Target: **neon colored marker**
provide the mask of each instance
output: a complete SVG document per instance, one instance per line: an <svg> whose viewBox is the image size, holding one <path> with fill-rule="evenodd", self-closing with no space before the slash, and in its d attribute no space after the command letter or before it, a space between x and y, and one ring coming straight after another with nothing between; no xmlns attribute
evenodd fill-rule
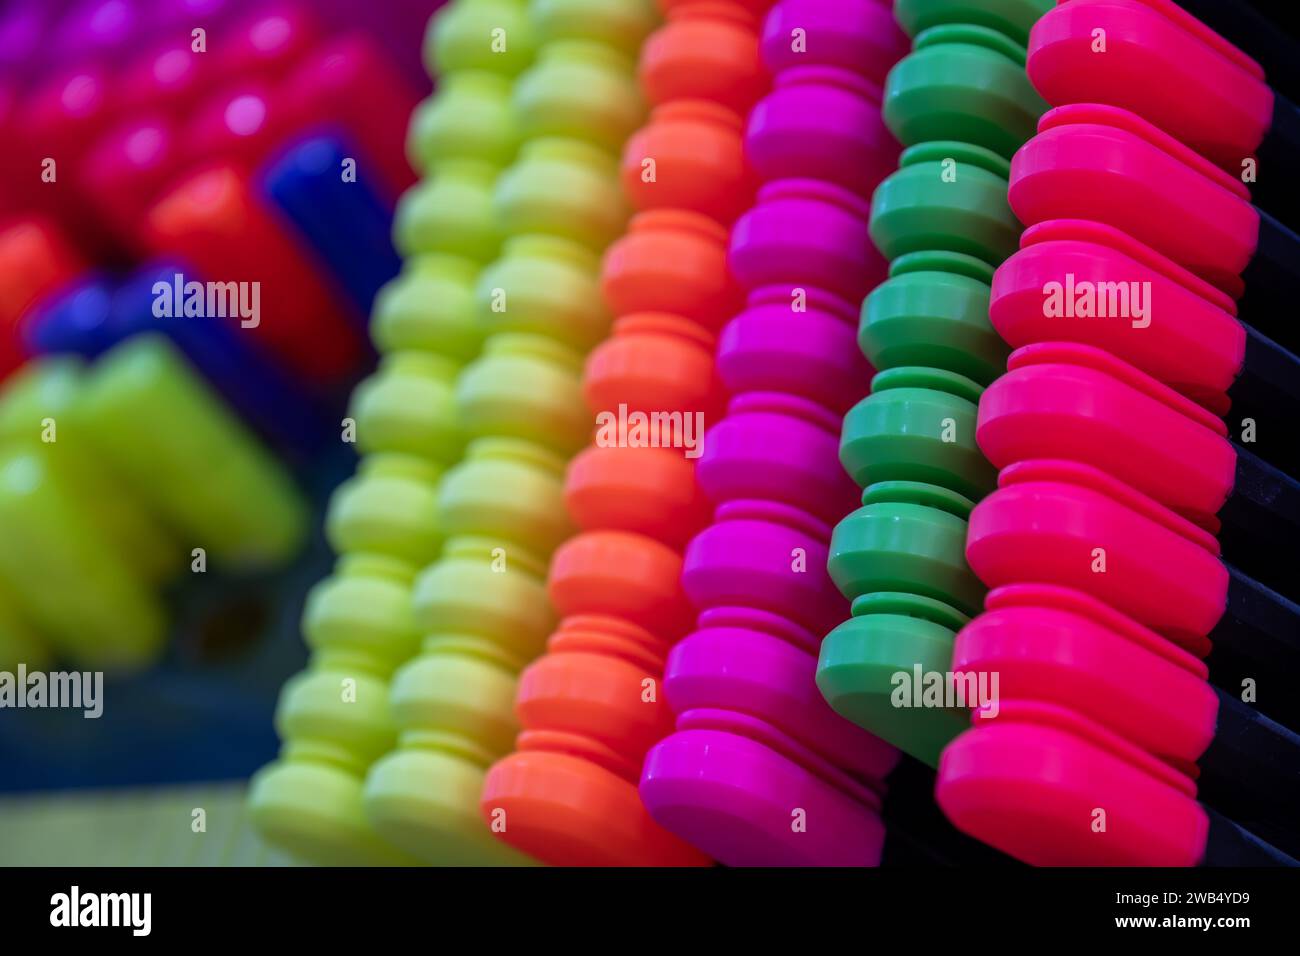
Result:
<svg viewBox="0 0 1300 956"><path fill-rule="evenodd" d="M1218 535L1225 555L1246 573L1294 598L1299 596L1293 576L1277 562L1300 537L1300 483L1260 460L1243 446L1228 440L1223 421L1108 353L1086 346L1064 343L1042 343L1017 350L1008 361L1008 373L991 385L981 398L977 436L980 449L999 469L1018 461L1046 458L1075 460L1098 468Z"/></svg>
<svg viewBox="0 0 1300 956"><path fill-rule="evenodd" d="M1025 584L999 588L987 595L985 612L966 625L958 635L952 661L953 673L998 673L1000 700L1050 700L1104 726L1110 731L1196 777L1200 799L1236 819L1249 820L1250 828L1292 854L1300 843L1291 812L1299 786L1291 769L1300 755L1300 737L1243 703L1237 694L1210 687L1204 663L1106 605L1079 592L1042 585Z"/></svg>
<svg viewBox="0 0 1300 956"><path fill-rule="evenodd" d="M1029 37L1031 28L1038 19L1053 7L1053 0L895 0L894 14L899 24L909 36L916 36L926 29L942 24L972 24L998 31L1023 46Z"/></svg>
<svg viewBox="0 0 1300 956"><path fill-rule="evenodd" d="M944 751L939 768L935 799L958 828L1032 865L1183 866L1298 866L1298 862L1197 800L1195 782L1175 768L1073 710L1037 701L1003 701L996 720L982 721L952 742ZM1105 809L1106 835L1077 821L1098 820L1097 809Z"/></svg>
<svg viewBox="0 0 1300 956"><path fill-rule="evenodd" d="M1238 686L1242 677L1261 682L1277 675L1282 680L1300 670L1300 644L1296 643L1300 607L1220 560L1218 542L1209 534L1138 491L1092 467L1074 462L1040 460L1014 463L999 474L999 489L976 506L971 516L966 555L972 569L988 587L1031 582L1073 588L1100 599L1200 658L1210 656L1211 672L1219 686ZM1292 702L1283 695L1268 695L1259 706L1292 727L1300 726Z"/></svg>
<svg viewBox="0 0 1300 956"><path fill-rule="evenodd" d="M1287 327L1272 316L1283 314L1295 273L1300 273L1300 237L1271 216L1251 206L1245 185L1136 115L1114 107L1088 104L1055 108L1041 118L1039 132L1013 158L1009 200L1017 215L1027 226L1050 219L1090 219L1119 229L1158 251L1235 298L1260 331L1288 345Z"/></svg>
<svg viewBox="0 0 1300 956"><path fill-rule="evenodd" d="M1300 438L1295 422L1300 409L1296 383L1300 372L1300 358L1251 326L1236 320L1237 307L1231 298L1147 246L1112 227L1078 220L1054 220L1037 224L1026 231L1019 250L999 268L994 278L989 311L992 324L1011 345L1018 347L1044 341L1071 341L1104 349L1220 415L1229 414L1238 425L1248 417L1259 425L1260 440L1252 451L1294 474L1300 467L1292 438Z"/></svg>
<svg viewBox="0 0 1300 956"><path fill-rule="evenodd" d="M1300 108L1270 88L1258 63L1170 0L1072 0L1043 15L1032 31L1028 74L1037 89L1056 107L1080 102L1107 104L1133 112L1250 185L1257 205L1293 225L1300 209L1285 182L1285 172L1300 156ZM1099 29L1107 37L1104 70L1096 70L1095 38Z"/></svg>

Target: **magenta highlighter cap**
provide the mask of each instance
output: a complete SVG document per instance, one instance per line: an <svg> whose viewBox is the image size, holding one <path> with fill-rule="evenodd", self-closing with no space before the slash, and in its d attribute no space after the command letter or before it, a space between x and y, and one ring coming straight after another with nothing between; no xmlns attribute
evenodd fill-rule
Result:
<svg viewBox="0 0 1300 956"><path fill-rule="evenodd" d="M761 39L761 56L768 69L774 73L791 68L810 65L828 65L856 72L881 85L889 70L909 49L909 39L896 23L889 3L878 0L837 0L833 4L822 0L782 0L769 13L764 22ZM803 49L796 50L793 42L796 29L807 39Z"/></svg>
<svg viewBox="0 0 1300 956"><path fill-rule="evenodd" d="M1236 457L1222 420L1130 365L1096 348L1070 343L1043 343L1018 349L1008 359L1008 372L985 390L980 400L976 439L981 451L998 468L1033 459L1066 459L1094 466L1206 528L1218 532L1216 515L1230 493L1235 481Z"/></svg>
<svg viewBox="0 0 1300 956"><path fill-rule="evenodd" d="M1260 225L1258 213L1250 203L1245 185L1132 113L1112 107L1086 104L1056 108L1039 119L1038 134L1021 147L1012 159L1008 199L1015 214L1026 226L1052 219L1092 219L1124 231L1236 298L1244 290L1240 274L1255 255Z"/></svg>
<svg viewBox="0 0 1300 956"><path fill-rule="evenodd" d="M1031 29L1026 72L1037 91L1054 107L1074 103L1102 103L1131 110L1226 169L1239 171L1242 160L1255 152L1271 124L1274 98L1259 64L1170 0L1073 0L1047 12ZM1104 56L1094 52L1094 30L1105 30L1106 46Z"/></svg>
<svg viewBox="0 0 1300 956"><path fill-rule="evenodd" d="M725 417L707 432L704 453L696 466L699 483L711 500L763 499L792 505L831 525L855 506L859 491L838 462L838 417L810 401L781 393L744 393L732 399Z"/></svg>
<svg viewBox="0 0 1300 956"><path fill-rule="evenodd" d="M825 572L830 528L798 509L773 502L747 500L726 503L717 508L717 522L698 534L688 545L684 558L681 585L696 608L751 607L785 617L814 633L825 634L847 616L847 604ZM794 573L792 561L806 561L806 572Z"/></svg>
<svg viewBox="0 0 1300 956"><path fill-rule="evenodd" d="M1172 767L1074 711L1048 703L1033 701L1003 701L997 719L980 721L949 744L940 757L935 798L950 821L961 830L1032 865L1191 866L1203 859L1210 820L1196 799L1193 781ZM1106 808L1107 831L1100 835L1089 825L1097 807Z"/></svg>
<svg viewBox="0 0 1300 956"><path fill-rule="evenodd" d="M885 829L878 815L879 800L868 788L858 785L778 730L756 718L730 711L694 710L679 716L678 730L650 750L643 765L639 793L649 813L660 824L718 860L732 866L872 866L879 865ZM802 829L792 826L797 811L818 824Z"/></svg>
<svg viewBox="0 0 1300 956"><path fill-rule="evenodd" d="M1205 657L1211 648L1207 636L1226 607L1228 576L1214 537L1128 486L1094 468L1074 462L1041 460L1014 464L999 473L999 488L972 509L965 557L977 577L989 588L1025 583L1052 584L1088 593L1165 636L1197 657ZM1104 558L1105 572L1093 571Z"/></svg>
<svg viewBox="0 0 1300 956"><path fill-rule="evenodd" d="M786 178L811 178L829 181L865 197L896 167L901 147L881 120L881 89L857 73L824 65L790 68L777 76L772 92L758 103L750 113L745 138L746 155L764 182Z"/></svg>
<svg viewBox="0 0 1300 956"><path fill-rule="evenodd" d="M779 391L809 399L840 415L862 398L862 384L875 373L856 344L858 306L823 290L807 287L799 304L804 311L794 312L795 299L790 286L767 286L751 291L746 308L723 328L719 336L716 361L719 375L730 394L751 391Z"/></svg>
<svg viewBox="0 0 1300 956"><path fill-rule="evenodd" d="M880 780L893 769L898 760L897 750L833 712L819 693L815 681L817 657L809 651L752 624L744 609L719 609L709 615L709 626L703 626L680 642L671 650L664 670L664 691L675 713L708 708L746 712L778 727L802 745L865 784L878 789Z"/></svg>
<svg viewBox="0 0 1300 956"><path fill-rule="evenodd" d="M1048 585L1024 584L994 589L985 599L986 610L958 632L953 651L953 672L998 673L1000 700L1047 700L1074 710L1193 775L1195 763L1214 739L1219 702L1207 682L1206 664L1136 622L1084 593Z"/></svg>
<svg viewBox="0 0 1300 956"><path fill-rule="evenodd" d="M1051 220L1031 226L1021 237L1021 247L994 272L989 309L991 324L1009 345L1019 347L1045 341L1068 340L1105 349L1221 415L1229 409L1228 389L1243 369L1246 338L1244 327L1237 320L1234 300L1155 251L1110 226L1084 220ZM1076 291L1105 282L1149 283L1149 323L1141 328L1122 318L1073 317L1045 314L1047 283L1059 283L1064 298L1070 275Z"/></svg>
<svg viewBox="0 0 1300 956"><path fill-rule="evenodd" d="M830 183L808 179L790 179L771 182L760 189L756 205L738 219L731 232L728 263L735 277L747 289L781 282L799 288L820 287L849 300L860 300L866 292L886 277L888 265L873 245L868 230L870 207L866 200Z"/></svg>

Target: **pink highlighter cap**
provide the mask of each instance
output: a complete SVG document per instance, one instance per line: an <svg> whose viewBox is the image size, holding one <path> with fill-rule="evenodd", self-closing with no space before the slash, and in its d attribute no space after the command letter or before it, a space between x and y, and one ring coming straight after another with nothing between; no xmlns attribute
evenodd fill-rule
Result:
<svg viewBox="0 0 1300 956"><path fill-rule="evenodd" d="M1031 29L1027 73L1039 93L1055 107L1075 103L1101 103L1130 110L1212 160L1224 169L1236 172L1259 145L1272 122L1274 96L1257 63L1169 0L1071 0L1044 14ZM1094 52L1096 29L1105 31L1106 52Z"/></svg>
<svg viewBox="0 0 1300 956"><path fill-rule="evenodd" d="M1230 407L1226 392L1243 368L1246 337L1231 298L1156 251L1112 227L1085 220L1049 220L1030 227L1022 236L1019 249L997 269L992 282L989 313L992 326L1013 348L1046 341L1069 341L1100 348L1122 359L1221 415ZM1077 314L1082 296L1120 287L1106 284L1120 283L1142 294L1147 315L1141 319L1117 317ZM1060 293L1054 304L1048 293Z"/></svg>
<svg viewBox="0 0 1300 956"><path fill-rule="evenodd" d="M1124 231L1237 298L1244 289L1240 275L1255 254L1261 224L1244 185L1132 113L1112 107L1088 104L1056 108L1041 117L1038 133L1013 156L1008 197L1013 211L1026 226L1053 219L1092 219Z"/></svg>
<svg viewBox="0 0 1300 956"><path fill-rule="evenodd" d="M996 720L980 722L948 745L940 759L935 798L948 818L961 830L1032 865L1191 866L1202 860L1210 819L1194 798L1195 788L1188 778L1075 712L1046 703L1005 701ZM1106 808L1107 831L1098 834L1089 824L1097 807Z"/></svg>
<svg viewBox="0 0 1300 956"><path fill-rule="evenodd" d="M986 612L968 623L957 635L953 655L953 672L998 673L1000 700L1048 700L1074 710L1193 775L1195 762L1214 739L1218 706L1216 695L1206 682L1206 665L1129 618L1081 592L1050 586L1025 584L995 589L986 598Z"/></svg>
<svg viewBox="0 0 1300 956"><path fill-rule="evenodd" d="M1021 348L1010 356L1007 373L985 390L980 402L976 439L983 454L999 469L1022 460L1065 459L1094 466L1203 526L1218 531L1215 516L1234 487L1236 457L1222 420L1131 366L1096 348L1070 343L1042 343Z"/></svg>
<svg viewBox="0 0 1300 956"><path fill-rule="evenodd" d="M971 511L965 556L973 572L990 588L1023 583L1051 584L1084 592L1130 616L1201 658L1211 650L1207 635L1224 613L1229 578L1213 537L1128 486L1091 467L1072 462L1040 460L1015 464L1001 471L998 488Z"/></svg>

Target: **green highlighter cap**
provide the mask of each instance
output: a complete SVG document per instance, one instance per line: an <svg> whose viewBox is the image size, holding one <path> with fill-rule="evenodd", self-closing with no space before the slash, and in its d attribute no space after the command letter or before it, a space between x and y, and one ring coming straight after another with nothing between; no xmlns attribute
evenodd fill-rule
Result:
<svg viewBox="0 0 1300 956"><path fill-rule="evenodd" d="M891 263L890 276L864 299L858 333L859 347L874 367L881 370L901 366L925 366L953 371L986 386L1004 372L1010 349L990 324L988 313L993 267L978 258L953 252L925 251L905 254Z"/></svg>
<svg viewBox="0 0 1300 956"><path fill-rule="evenodd" d="M638 56L643 42L660 21L653 0L533 0L529 4L529 11L540 45L564 39L590 40L622 53L626 57L634 59Z"/></svg>
<svg viewBox="0 0 1300 956"><path fill-rule="evenodd" d="M617 156L624 142L644 121L646 110L635 76L635 62L606 46L587 41L569 40L546 45L533 66L518 78L514 86L513 103L516 126L525 139L548 136L572 138L596 145Z"/></svg>
<svg viewBox="0 0 1300 956"><path fill-rule="evenodd" d="M582 361L579 354L547 337L512 333L496 335L489 340L480 359L466 367L456 384L456 403L466 430L476 434L514 437L539 443L569 458L588 442L595 425L582 397L581 382Z"/></svg>
<svg viewBox="0 0 1300 956"><path fill-rule="evenodd" d="M557 621L545 590L546 561L505 540L464 536L448 540L442 559L424 570L416 580L412 597L417 622L426 635L478 635L506 652L517 669L540 654Z"/></svg>
<svg viewBox="0 0 1300 956"><path fill-rule="evenodd" d="M454 462L463 449L464 437L457 421L453 399L457 365L442 356L428 352L402 351L384 356L377 372L357 386L352 395L349 413L356 423L357 446L363 453L396 452L417 456L436 463Z"/></svg>
<svg viewBox="0 0 1300 956"><path fill-rule="evenodd" d="M978 384L956 373L921 367L900 367L880 372L872 379L872 393L848 411L844 419L839 456L843 467L860 486L892 480L926 483L950 488L975 501L994 489L997 472L984 457L975 441L979 397L983 390Z"/></svg>
<svg viewBox="0 0 1300 956"><path fill-rule="evenodd" d="M955 634L970 619L941 601L903 592L871 592L853 600L853 617L830 632L821 645L816 676L817 687L834 711L934 768L946 743L970 725L970 713L967 709L917 706L897 692L902 680L911 684L918 666L922 674L946 674L951 668Z"/></svg>
<svg viewBox="0 0 1300 956"><path fill-rule="evenodd" d="M509 234L540 233L570 239L600 253L623 232L631 212L619 182L616 156L593 145L565 138L542 138L529 141L521 150L518 161L500 176L493 197L493 207L502 226Z"/></svg>
<svg viewBox="0 0 1300 956"><path fill-rule="evenodd" d="M1035 132L1038 119L1049 107L1033 88L1025 72L1026 50L995 30L969 24L934 26L916 37L913 50L892 68L886 80L882 112L886 124L903 145L912 145L931 140L958 140L987 148L1009 159Z"/></svg>
<svg viewBox="0 0 1300 956"><path fill-rule="evenodd" d="M545 235L531 234L513 237L504 244L502 257L483 270L477 283L475 312L484 331L491 336L505 331L542 334L584 352L608 335L612 320L600 290L600 259L594 252L571 240Z"/></svg>
<svg viewBox="0 0 1300 956"><path fill-rule="evenodd" d="M437 91L424 99L411 116L406 141L406 152L412 168L427 176L436 173L445 162L460 160L478 161L502 169L513 160L521 140L511 107L512 84L508 78L480 70L453 73L441 79Z"/></svg>
<svg viewBox="0 0 1300 956"><path fill-rule="evenodd" d="M0 578L23 618L32 623L62 655L80 665L103 669L132 668L150 664L162 647L165 623L163 610L155 594L123 565L114 547L98 533L88 514L89 503L72 496L40 453L17 446L0 453L0 558Z"/></svg>
<svg viewBox="0 0 1300 956"><path fill-rule="evenodd" d="M386 681L360 670L316 666L292 678L283 688L276 714L276 729L286 742L279 760L255 774L250 784L249 811L253 823L266 840L305 860L324 865L411 865L419 861L378 838L366 821L361 800L364 770L394 744L397 733L390 717Z"/></svg>
<svg viewBox="0 0 1300 956"><path fill-rule="evenodd" d="M432 254L414 257L405 263L402 272L380 289L372 309L370 331L376 347L382 353L410 350L437 353L459 363L467 362L479 353L482 337L480 325L474 318L474 286L479 273L479 264L461 257Z"/></svg>
<svg viewBox="0 0 1300 956"><path fill-rule="evenodd" d="M894 0L894 16L907 35L914 37L925 30L941 24L975 24L996 30L1023 46L1027 44L1030 29L1039 18L1055 6L1055 0Z"/></svg>
<svg viewBox="0 0 1300 956"><path fill-rule="evenodd" d="M525 0L453 0L430 19L424 38L422 57L428 76L437 79L463 70L483 70L509 77L515 76L527 67L535 55L535 37Z"/></svg>
<svg viewBox="0 0 1300 956"><path fill-rule="evenodd" d="M518 543L533 555L546 556L576 532L564 503L563 486L566 460L529 441L495 437L478 439L469 446L465 460L447 472L438 492L438 516L447 536L475 535Z"/></svg>
<svg viewBox="0 0 1300 956"><path fill-rule="evenodd" d="M163 336L144 334L120 344L100 358L89 374L76 408L99 457L130 484L175 530L187 554L193 547L204 547L211 557L238 567L268 567L288 560L301 546L307 529L307 507L288 473L211 391Z"/></svg>
<svg viewBox="0 0 1300 956"><path fill-rule="evenodd" d="M995 267L1017 250L1021 228L1007 201L1009 162L988 149L954 141L936 141L909 147L901 154L900 169L884 180L872 195L870 231L873 242L888 260L908 253L929 250L944 250L972 255Z"/></svg>
<svg viewBox="0 0 1300 956"><path fill-rule="evenodd" d="M442 471L437 465L415 456L390 453L370 455L363 459L356 475L339 486L331 499L326 518L326 537L336 553L362 552L395 558L417 568L436 558L444 536L437 518L437 485Z"/></svg>
<svg viewBox="0 0 1300 956"><path fill-rule="evenodd" d="M502 237L493 207L493 191L497 178L497 168L478 161L450 160L442 164L436 174L417 183L406 191L398 200L393 223L393 243L403 259L426 253L461 255L486 263L498 253Z"/></svg>
<svg viewBox="0 0 1300 956"><path fill-rule="evenodd" d="M410 565L397 559L375 554L352 554L341 557L334 573L316 585L308 594L303 614L302 631L318 665L343 670L354 669L388 677L419 648L419 636L411 600L411 589L414 573Z"/></svg>
<svg viewBox="0 0 1300 956"><path fill-rule="evenodd" d="M145 509L140 499L95 460L95 449L77 415L76 404L85 375L85 366L78 357L60 356L31 361L7 380L0 398L0 443L20 443L42 455L67 491L84 505L87 518L117 552L119 561L147 582L158 583L179 569L187 553ZM47 419L53 425L53 442L43 441Z"/></svg>
<svg viewBox="0 0 1300 956"><path fill-rule="evenodd" d="M850 600L873 591L909 592L947 603L965 614L979 613L985 589L966 564L964 555L967 521L973 503L960 494L938 486L906 481L888 481L870 485L863 493L863 506L839 522L832 535L827 571L843 595Z"/></svg>

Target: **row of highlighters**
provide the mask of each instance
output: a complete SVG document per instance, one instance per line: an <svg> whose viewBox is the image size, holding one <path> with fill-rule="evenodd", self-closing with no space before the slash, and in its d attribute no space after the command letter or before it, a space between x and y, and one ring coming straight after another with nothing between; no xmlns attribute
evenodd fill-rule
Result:
<svg viewBox="0 0 1300 956"><path fill-rule="evenodd" d="M371 328L382 362L352 397L361 467L332 499L326 530L340 562L309 595L303 623L312 662L285 687L276 718L284 753L252 781L250 814L265 838L312 862L345 864L870 865L882 862L1187 865L1286 863L1300 850L1300 709L1286 694L1300 668L1295 543L1300 517L1296 336L1285 320L1285 291L1300 267L1294 200L1271 172L1300 151L1296 110L1245 53L1164 0L704 0L453 0L429 25L437 91L411 118L423 179L401 196L394 231L404 270L377 299ZM90 446L183 527L242 561L276 560L301 533L302 513L286 484L192 387L166 347L146 339L91 371L54 365L8 398L0 430L65 402L59 455ZM72 573L36 544L72 540L87 521L121 543L136 529L86 462L58 468L74 499L106 505L84 515L30 510L28 456L6 461L0 519L23 532L27 562L0 570L39 580L66 642L138 657L118 633L160 634L149 606L124 600L130 577ZM619 409L700 414L708 426L699 459L679 448L592 443L594 415ZM191 236L186 212L209 201L205 223L250 225L240 176L210 174L146 224ZM371 300L383 259L328 217L314 231L361 309ZM279 306L298 318L271 350L310 376L348 335L309 335L316 298ZM250 241L239 262L203 263L210 275L290 254ZM167 480L140 422L155 420L166 407ZM337 190L286 205L311 227L312 209L356 198ZM352 104L349 133L365 135L365 110ZM114 566L112 556L84 554L75 567ZM119 620L80 613L118 601ZM205 468L194 448L229 450ZM157 545L124 548L147 566ZM377 222L373 201L348 221ZM184 251L211 254L206 232Z"/></svg>
<svg viewBox="0 0 1300 956"><path fill-rule="evenodd" d="M407 265L425 284L424 334L393 345L354 397L362 466L334 498L328 523L340 562L310 594L303 624L312 662L284 688L277 716L284 752L253 780L249 808L264 837L310 860L328 863L639 865L874 865L905 844L918 859L956 863L1012 858L1035 864L1190 865L1288 863L1300 845L1300 710L1287 693L1300 669L1295 543L1299 520L1295 334L1275 308L1300 255L1285 196L1255 207L1296 115L1246 55L1166 0L897 0L664 0L657 14L638 0L455 0L430 25L439 90L420 120L431 164L403 202L424 208L432 246ZM592 440L592 415L619 408L704 414L704 454ZM978 701L922 692L955 674Z"/></svg>

